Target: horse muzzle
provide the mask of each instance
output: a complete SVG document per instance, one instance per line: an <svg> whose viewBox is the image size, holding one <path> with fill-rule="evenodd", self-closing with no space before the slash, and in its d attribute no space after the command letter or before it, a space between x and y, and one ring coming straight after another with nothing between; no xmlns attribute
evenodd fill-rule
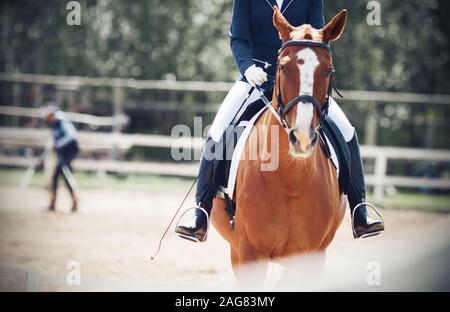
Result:
<svg viewBox="0 0 450 312"><path fill-rule="evenodd" d="M295 129L291 129L288 134L290 145L289 151L291 155L295 158L299 159L303 159L307 158L311 155L316 144L318 140L318 135L317 131L310 131L311 134L307 134L301 133L296 132Z"/></svg>

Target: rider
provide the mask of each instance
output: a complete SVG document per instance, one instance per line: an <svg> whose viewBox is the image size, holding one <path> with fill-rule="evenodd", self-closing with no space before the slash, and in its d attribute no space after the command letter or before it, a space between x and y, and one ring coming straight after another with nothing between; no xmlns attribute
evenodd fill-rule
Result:
<svg viewBox="0 0 450 312"><path fill-rule="evenodd" d="M275 75L276 63L281 42L277 31L272 22L273 12L273 6L277 5L286 19L293 25L309 24L318 30L324 27L323 0L234 0L231 27L230 26L231 49L241 74L241 76L228 93L220 107L212 125L207 139L207 143L219 144L223 134L240 108L240 104L244 102L242 111L251 104L259 100L259 92L255 90L246 98L252 87L257 86L269 91L273 86L269 78ZM349 191L348 198L353 219L354 232L355 238L381 232L385 228L382 220L373 220L368 216L367 207L365 203L365 187L363 167L357 136L354 128L336 102L331 98L328 114L338 127L347 143L351 158L351 166L352 186ZM205 241L208 223L208 219L203 211L210 213L216 190L213 183L214 161L203 155L200 164L196 196L197 205L194 219L188 223L177 226L176 231L181 237L197 241Z"/></svg>
<svg viewBox="0 0 450 312"><path fill-rule="evenodd" d="M77 139L77 133L75 128L71 121L67 119L65 115L57 106L51 103L44 109L44 114L47 122L52 131L53 139L53 151L56 152L58 160L53 172L51 182L51 190L49 211L55 211L55 207L57 191L58 178L62 174L72 198L72 212L77 211L78 198L74 183L69 181L69 179L73 179L71 163L76 157L79 151Z"/></svg>

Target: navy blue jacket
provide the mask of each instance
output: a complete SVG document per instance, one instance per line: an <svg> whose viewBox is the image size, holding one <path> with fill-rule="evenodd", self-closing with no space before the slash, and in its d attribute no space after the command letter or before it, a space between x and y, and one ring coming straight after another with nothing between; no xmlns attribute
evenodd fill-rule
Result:
<svg viewBox="0 0 450 312"><path fill-rule="evenodd" d="M77 132L74 126L66 117L63 112L58 111L55 115L56 119L53 123L52 128L54 145L57 150L61 150L73 142L77 143Z"/></svg>
<svg viewBox="0 0 450 312"><path fill-rule="evenodd" d="M281 41L278 32L273 24L273 6L276 5L276 0L233 0L233 7L232 20L230 30L230 43L233 54L242 76L247 68L254 64L262 68L265 65L253 60L254 59L270 63L272 65L265 71L270 75L274 76L278 50L281 46ZM324 27L323 6L323 0L284 0L281 9L285 18L294 26L299 26L303 24L309 24L318 29Z"/></svg>

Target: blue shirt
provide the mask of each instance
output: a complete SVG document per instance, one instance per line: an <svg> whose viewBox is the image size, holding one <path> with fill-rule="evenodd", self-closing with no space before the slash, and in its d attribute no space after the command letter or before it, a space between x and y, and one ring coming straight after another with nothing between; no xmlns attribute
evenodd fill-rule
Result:
<svg viewBox="0 0 450 312"><path fill-rule="evenodd" d="M278 50L281 46L281 41L277 30L273 24L273 6L276 5L276 0L233 0L233 7L232 20L230 30L230 43L232 52L241 74L243 76L246 69L254 64L260 67L264 67L264 64L254 60L255 59L269 63L271 66L264 70L270 75L274 76ZM303 24L309 24L315 28L319 29L324 26L323 5L323 0L284 0L282 6L281 11L290 24L294 26L299 26ZM241 79L246 80L242 76Z"/></svg>
<svg viewBox="0 0 450 312"><path fill-rule="evenodd" d="M68 145L69 143L73 142L77 142L77 133L75 128L73 125L66 117L63 112L57 112L55 115L56 119L53 123L52 128L54 144L57 149L61 149Z"/></svg>

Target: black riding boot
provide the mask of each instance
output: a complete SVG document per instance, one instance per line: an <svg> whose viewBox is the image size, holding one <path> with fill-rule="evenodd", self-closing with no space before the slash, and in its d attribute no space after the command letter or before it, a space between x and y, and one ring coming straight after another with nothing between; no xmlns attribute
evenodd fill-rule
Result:
<svg viewBox="0 0 450 312"><path fill-rule="evenodd" d="M209 160L205 158L204 153L201 158L198 178L197 183L196 196L197 207L195 209L194 219L187 223L178 225L175 230L176 234L183 238L197 242L202 242L206 240L209 216L212 208L212 204L215 194L214 181L213 176L215 159Z"/></svg>
<svg viewBox="0 0 450 312"><path fill-rule="evenodd" d="M374 220L369 217L365 200L366 193L362 160L360 153L358 140L356 131L351 141L347 142L348 147L351 159L351 186L348 194L348 198L352 215L352 221L354 238L374 236L384 231L384 224L382 220Z"/></svg>

